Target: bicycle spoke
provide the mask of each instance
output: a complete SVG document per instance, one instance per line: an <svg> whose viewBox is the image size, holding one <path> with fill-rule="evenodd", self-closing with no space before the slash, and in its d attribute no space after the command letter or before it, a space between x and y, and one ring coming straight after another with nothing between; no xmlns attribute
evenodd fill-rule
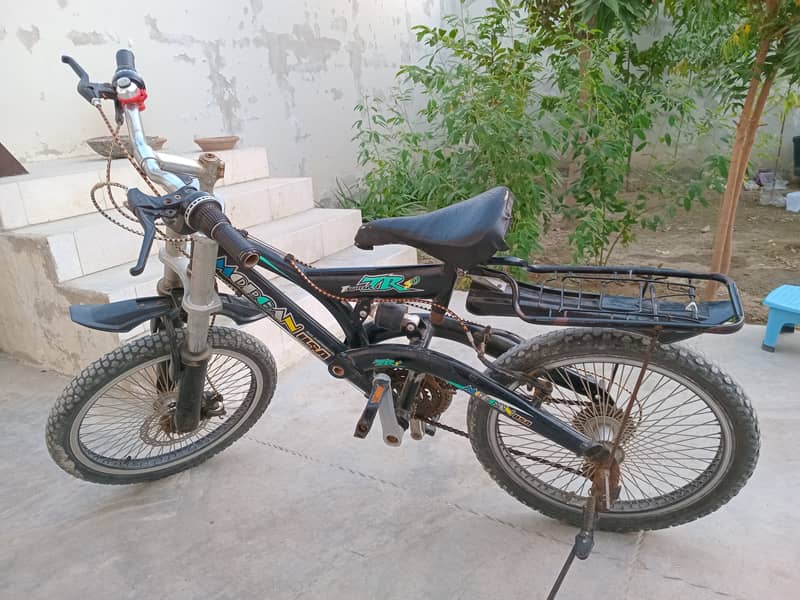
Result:
<svg viewBox="0 0 800 600"><path fill-rule="evenodd" d="M174 384L163 386L163 373L171 368L171 358L167 357L128 373L95 399L84 415L77 432L81 446L94 460L112 467L133 470L171 461L180 455L193 452L212 441L219 432L241 419L258 391L251 368L235 356L215 352L210 360L207 371L206 391L222 395L225 415L203 419L196 430L185 434L172 433L172 411L177 398L177 389Z"/></svg>
<svg viewBox="0 0 800 600"><path fill-rule="evenodd" d="M624 455L620 468L620 496L611 511L641 510L642 502L657 504L672 502L708 476L722 446L722 429L718 418L706 401L693 390L667 373L648 368L642 375L641 384L620 442ZM618 431L622 415L631 401L632 388L642 366L611 360L592 360L561 365L539 373L540 378L550 383L552 390L545 405L549 413L577 428L590 438L603 428ZM502 448L506 448L505 459L524 479L543 493L575 506L582 505L591 485L589 478L591 465L553 442L498 414L496 418L496 436Z"/></svg>

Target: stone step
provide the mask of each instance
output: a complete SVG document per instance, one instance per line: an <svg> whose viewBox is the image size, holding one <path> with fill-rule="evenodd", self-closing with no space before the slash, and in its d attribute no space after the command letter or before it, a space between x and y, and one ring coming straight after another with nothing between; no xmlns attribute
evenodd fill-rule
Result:
<svg viewBox="0 0 800 600"><path fill-rule="evenodd" d="M314 208L312 178L267 178L231 185L220 189L217 195L225 201L225 213L234 225L241 228L248 228L261 223L278 220Z"/></svg>
<svg viewBox="0 0 800 600"><path fill-rule="evenodd" d="M268 222L247 229L251 235L284 252L292 254L304 262L312 263L346 248L352 245L355 233L362 223L360 210L354 209L330 209L316 208L282 220ZM291 227L283 224L291 218Z"/></svg>
<svg viewBox="0 0 800 600"><path fill-rule="evenodd" d="M336 253L352 244L354 234L360 223L360 213L356 210L328 209L311 209L304 212L250 228L248 232L273 246L296 256L307 263L317 261L325 256ZM130 276L129 270L135 263L131 261L62 282L60 286L71 291L92 293L94 299L85 302L103 302L155 294L156 284L162 274L163 266L155 256L151 256L144 272L137 277Z"/></svg>
<svg viewBox="0 0 800 600"><path fill-rule="evenodd" d="M28 167L30 174L0 179L0 232L90 213L94 211L89 195L91 188L106 177L106 162L98 158L33 162ZM226 162L225 178L217 185L226 186L269 177L269 170L266 151L263 147L249 147L215 153ZM133 187L144 187L144 183L125 158L112 161L112 181ZM123 198L123 193L120 189L115 197ZM184 156L196 158L197 154L192 153Z"/></svg>
<svg viewBox="0 0 800 600"><path fill-rule="evenodd" d="M115 267L136 260L141 244L141 237L125 231L98 213L94 213L23 227L3 234L14 239L35 239L44 240L47 246L57 282L63 282ZM313 208L313 192L310 178L266 178L248 182L230 185L220 190L220 196L225 200L227 213L235 225L248 228L259 223L281 223L280 227L294 225L295 221L287 221L284 225L284 220L297 215L297 226L306 228L309 221L323 220L328 217L328 213L316 213ZM350 219L359 211L345 211ZM138 227L136 223L126 222L125 218L118 218L121 222ZM154 244L153 252L157 251L159 244ZM121 217L117 212L111 212L112 216ZM352 237L352 230L346 234ZM333 232L328 237L336 237Z"/></svg>

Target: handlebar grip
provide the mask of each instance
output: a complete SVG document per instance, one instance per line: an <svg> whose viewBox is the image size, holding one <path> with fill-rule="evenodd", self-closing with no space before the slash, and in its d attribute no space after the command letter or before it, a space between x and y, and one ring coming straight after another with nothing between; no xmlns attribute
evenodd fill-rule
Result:
<svg viewBox="0 0 800 600"><path fill-rule="evenodd" d="M189 215L189 225L194 229L203 233L214 240L240 265L249 269L255 267L258 263L260 254L255 246L249 241L233 226L225 215L215 203L209 201L201 204L193 209Z"/></svg>
<svg viewBox="0 0 800 600"><path fill-rule="evenodd" d="M116 52L116 60L117 70L131 70L135 71L135 60L134 55L131 50L125 49L121 49Z"/></svg>
<svg viewBox="0 0 800 600"><path fill-rule="evenodd" d="M129 79L137 85L139 89L145 89L145 84L140 74L136 71L135 64L135 60L133 52L127 49L119 49L116 54L116 61L117 67L112 79L111 84L116 86L118 80L124 77Z"/></svg>

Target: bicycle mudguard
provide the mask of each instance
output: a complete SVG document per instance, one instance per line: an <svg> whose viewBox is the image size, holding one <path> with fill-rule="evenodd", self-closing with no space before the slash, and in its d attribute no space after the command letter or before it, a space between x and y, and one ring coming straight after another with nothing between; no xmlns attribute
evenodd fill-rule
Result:
<svg viewBox="0 0 800 600"><path fill-rule="evenodd" d="M172 297L155 296L121 301L106 304L91 304L71 305L70 310L70 318L75 323L96 330L119 333L127 332L143 323L165 315L176 309ZM266 315L246 299L221 293L222 308L218 314L231 318L237 325L241 325L263 319Z"/></svg>

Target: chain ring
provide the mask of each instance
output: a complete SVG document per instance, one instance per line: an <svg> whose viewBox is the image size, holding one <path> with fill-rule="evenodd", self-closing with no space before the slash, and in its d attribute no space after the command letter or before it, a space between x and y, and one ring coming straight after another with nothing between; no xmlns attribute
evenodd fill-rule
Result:
<svg viewBox="0 0 800 600"><path fill-rule="evenodd" d="M413 406L412 417L423 420L436 418L445 412L450 405L456 389L442 380L428 374L423 380ZM392 389L396 398L398 396L408 378L408 371L404 369L393 369L388 373L391 379Z"/></svg>

